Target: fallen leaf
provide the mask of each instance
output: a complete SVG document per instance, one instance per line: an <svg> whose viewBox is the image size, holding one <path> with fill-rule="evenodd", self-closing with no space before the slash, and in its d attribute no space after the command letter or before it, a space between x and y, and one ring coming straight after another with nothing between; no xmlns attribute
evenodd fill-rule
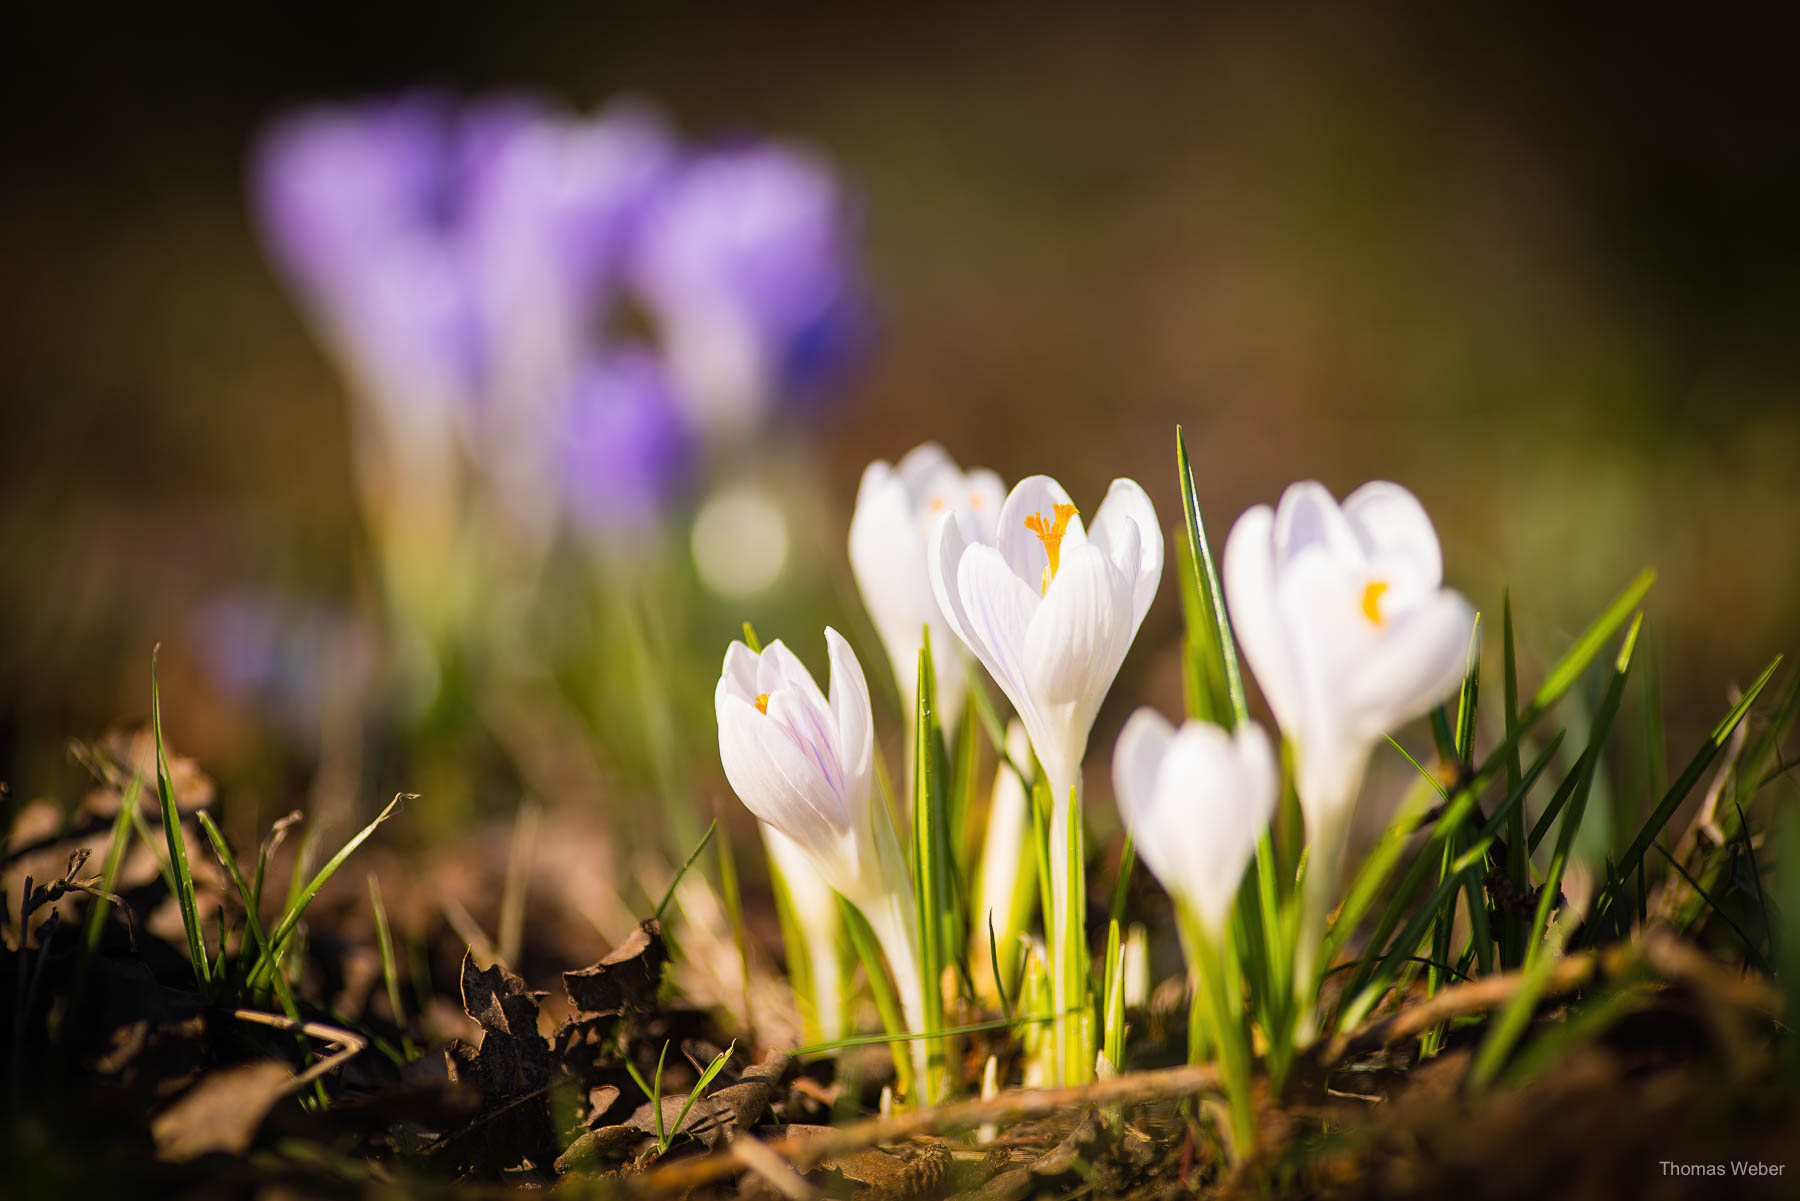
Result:
<svg viewBox="0 0 1800 1201"><path fill-rule="evenodd" d="M286 1091L291 1075L288 1066L276 1060L259 1060L211 1072L152 1122L152 1132L160 1159L182 1162L212 1152L237 1154L247 1150L268 1113Z"/></svg>
<svg viewBox="0 0 1800 1201"><path fill-rule="evenodd" d="M595 965L578 971L564 973L565 988L576 1009L584 1013L598 1015L654 1010L667 955L659 921L651 919L640 924L628 938Z"/></svg>

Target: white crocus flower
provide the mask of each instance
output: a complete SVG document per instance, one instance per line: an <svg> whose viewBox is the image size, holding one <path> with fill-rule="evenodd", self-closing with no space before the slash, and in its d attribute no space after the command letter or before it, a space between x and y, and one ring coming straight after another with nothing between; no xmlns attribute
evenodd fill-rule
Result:
<svg viewBox="0 0 1800 1201"><path fill-rule="evenodd" d="M1163 538L1151 502L1137 482L1115 479L1089 530L1062 486L1041 474L1019 481L1002 504L993 541L987 541L961 522L940 516L933 530L928 561L932 587L948 625L1003 690L1022 719L1059 805L1077 784L1092 722L1154 597L1163 567Z"/></svg>
<svg viewBox="0 0 1800 1201"><path fill-rule="evenodd" d="M1372 748L1383 736L1425 713L1455 691L1464 673L1474 617L1465 598L1442 587L1442 554L1430 520L1415 496L1397 484L1379 481L1363 485L1339 506L1321 484L1308 481L1289 486L1276 509L1257 505L1239 518L1228 539L1224 560L1224 588L1235 635L1285 736L1295 746L1297 785L1310 850L1296 985L1308 990L1325 916L1335 897L1350 816Z"/></svg>
<svg viewBox="0 0 1800 1201"><path fill-rule="evenodd" d="M1157 712L1147 708L1136 711L1123 727L1112 761L1116 801L1137 851L1165 888L1196 921L1214 947L1221 944L1230 911L1257 841L1273 815L1279 775L1271 745L1261 727L1246 722L1233 734L1214 724L1189 720L1178 730Z"/></svg>
<svg viewBox="0 0 1800 1201"><path fill-rule="evenodd" d="M992 542L1005 493L998 475L982 468L963 472L939 445L929 442L910 451L895 464L877 460L864 469L847 538L850 562L866 608L888 654L908 713L916 706L917 667L924 629L929 625L938 684L938 719L945 730L954 730L966 695L966 654L945 623L927 571L927 548L933 525L942 513L953 513L980 542Z"/></svg>
<svg viewBox="0 0 1800 1201"><path fill-rule="evenodd" d="M862 912L882 946L912 1029L923 1029L923 992L918 967L918 926L909 876L891 819L873 787L873 727L866 678L852 648L834 629L825 629L831 668L829 701L799 659L778 640L758 654L739 641L728 648L715 696L721 758L727 780L748 809L801 849L821 878Z"/></svg>
<svg viewBox="0 0 1800 1201"><path fill-rule="evenodd" d="M1026 728L1054 798L1050 820L1052 968L1058 1012L1056 1039L1059 1071L1064 1082L1075 1083L1091 1072L1094 1061L1084 1018L1086 960L1082 953L1083 881L1079 878L1080 830L1075 794L1093 720L1155 595L1163 564L1163 539L1151 502L1135 481L1116 479L1087 530L1064 488L1041 474L1019 481L1002 505L994 541L972 540L972 531L951 515L940 517L933 531L928 558L932 586L947 623L1007 695Z"/></svg>

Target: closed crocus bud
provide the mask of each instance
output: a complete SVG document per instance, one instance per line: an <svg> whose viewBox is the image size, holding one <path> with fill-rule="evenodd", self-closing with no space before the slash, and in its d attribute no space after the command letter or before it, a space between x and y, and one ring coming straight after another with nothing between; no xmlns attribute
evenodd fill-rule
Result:
<svg viewBox="0 0 1800 1201"><path fill-rule="evenodd" d="M1312 959L1339 881L1349 820L1372 748L1383 737L1452 695L1465 672L1474 614L1464 597L1443 588L1441 550L1429 518L1415 496L1396 483L1374 481L1353 492L1340 507L1322 485L1308 481L1289 486L1276 509L1257 505L1239 518L1228 539L1224 560L1224 589L1236 638L1284 735L1295 746L1297 787L1310 847L1297 984L1311 988Z"/></svg>
<svg viewBox="0 0 1800 1201"><path fill-rule="evenodd" d="M1000 510L993 540L948 515L939 518L933 530L928 559L933 590L948 625L1006 694L1023 721L1059 805L1066 802L1078 778L1093 720L1155 595L1163 564L1163 537L1149 498L1133 480L1115 480L1088 529L1065 490L1053 479L1039 475L1022 480L1009 493Z"/></svg>
<svg viewBox="0 0 1800 1201"><path fill-rule="evenodd" d="M1215 947L1219 944L1247 864L1274 811L1279 774L1269 740L1260 727L1246 722L1233 734L1214 724L1190 720L1177 729L1152 709L1140 709L1125 723L1114 754L1113 773L1118 806L1139 854L1165 888L1193 917Z"/></svg>
<svg viewBox="0 0 1800 1201"><path fill-rule="evenodd" d="M849 531L849 558L864 604L891 660L901 696L909 712L916 704L917 667L924 629L929 626L936 670L938 719L944 728L953 731L966 695L966 653L945 622L932 588L927 567L927 547L933 525L941 514L953 513L978 541L992 542L1005 493L997 474L980 468L965 472L934 442L910 450L897 464L873 461L863 474Z"/></svg>
<svg viewBox="0 0 1800 1201"><path fill-rule="evenodd" d="M729 783L747 808L803 851L821 879L861 910L882 945L914 1029L923 1029L923 991L918 972L917 923L910 880L890 816L873 789L873 727L866 679L852 648L834 629L826 628L831 670L829 700L797 657L777 640L758 654L739 641L729 646L715 694L721 760Z"/></svg>

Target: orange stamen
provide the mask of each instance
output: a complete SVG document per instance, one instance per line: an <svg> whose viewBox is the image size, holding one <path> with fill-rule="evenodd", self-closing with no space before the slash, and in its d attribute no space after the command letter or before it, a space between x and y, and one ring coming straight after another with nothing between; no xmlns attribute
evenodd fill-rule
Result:
<svg viewBox="0 0 1800 1201"><path fill-rule="evenodd" d="M1388 590L1389 586L1386 582L1377 580L1369 583L1364 590L1361 603L1362 611L1370 622L1378 626L1382 624L1384 620L1379 607L1382 595Z"/></svg>
<svg viewBox="0 0 1800 1201"><path fill-rule="evenodd" d="M1024 526L1038 537L1046 550L1047 564L1041 580L1041 593L1046 593L1058 569L1061 543L1066 534L1069 521L1079 512L1073 504L1053 503L1053 520L1047 523L1041 513L1032 513L1024 519Z"/></svg>
<svg viewBox="0 0 1800 1201"><path fill-rule="evenodd" d="M767 692L759 695L755 698L754 705L760 713L766 715L770 696Z"/></svg>

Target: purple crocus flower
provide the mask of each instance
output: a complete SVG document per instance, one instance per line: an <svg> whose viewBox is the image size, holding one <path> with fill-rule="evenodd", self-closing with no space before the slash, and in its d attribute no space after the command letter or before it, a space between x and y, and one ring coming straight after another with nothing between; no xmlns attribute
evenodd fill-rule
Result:
<svg viewBox="0 0 1800 1201"><path fill-rule="evenodd" d="M683 479L692 459L692 440L674 405L670 381L660 359L644 348L634 347L591 358L579 371L563 445L562 478L569 510L583 531L605 537L638 533L650 527Z"/></svg>
<svg viewBox="0 0 1800 1201"><path fill-rule="evenodd" d="M861 216L827 162L807 152L775 142L733 145L699 155L675 174L648 214L633 258L632 277L657 319L685 409L701 429L734 432L750 427L774 400L804 400L835 376L858 342L860 307L855 267Z"/></svg>

